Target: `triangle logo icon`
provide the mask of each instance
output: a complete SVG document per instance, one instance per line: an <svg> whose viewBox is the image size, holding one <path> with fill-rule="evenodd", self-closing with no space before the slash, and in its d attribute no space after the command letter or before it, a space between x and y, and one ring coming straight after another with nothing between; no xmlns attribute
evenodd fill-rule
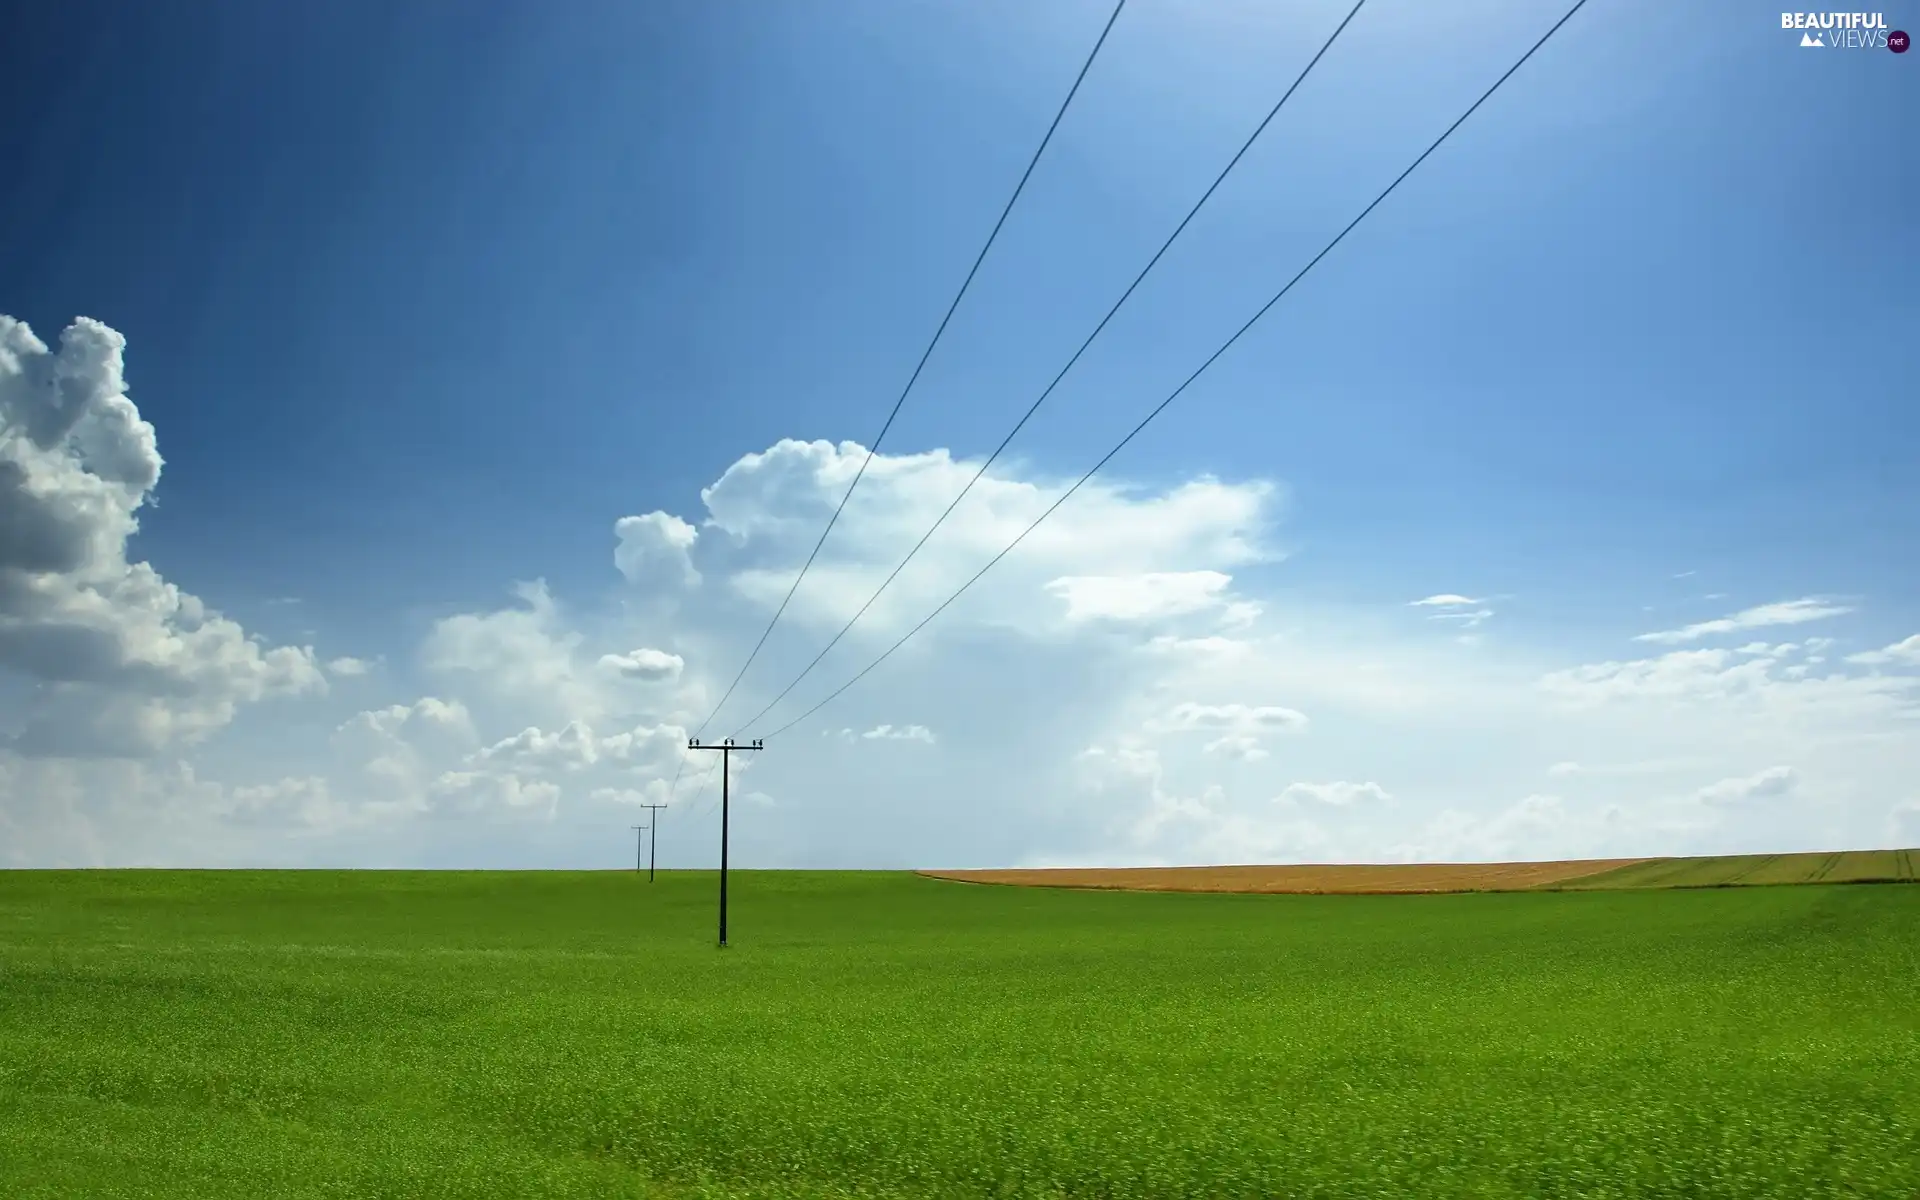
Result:
<svg viewBox="0 0 1920 1200"><path fill-rule="evenodd" d="M1803 33L1803 37L1800 43L1800 47L1823 47L1824 44L1820 37L1810 33Z"/></svg>

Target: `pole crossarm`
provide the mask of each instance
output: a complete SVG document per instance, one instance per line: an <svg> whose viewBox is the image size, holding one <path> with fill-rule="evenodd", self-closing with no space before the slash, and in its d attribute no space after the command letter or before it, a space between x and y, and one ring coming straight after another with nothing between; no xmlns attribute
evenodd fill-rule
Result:
<svg viewBox="0 0 1920 1200"><path fill-rule="evenodd" d="M690 738L686 747L690 750L717 751L722 754L722 825L719 906L719 947L723 949L727 946L727 902L730 775L730 753L756 751L763 748L763 740L758 738L738 742L731 738L712 743L702 743L696 738Z"/></svg>

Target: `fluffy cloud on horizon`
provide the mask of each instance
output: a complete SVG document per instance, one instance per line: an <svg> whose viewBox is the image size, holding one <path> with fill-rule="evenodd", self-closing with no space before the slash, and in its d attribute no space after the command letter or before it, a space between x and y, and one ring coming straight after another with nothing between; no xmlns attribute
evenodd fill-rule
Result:
<svg viewBox="0 0 1920 1200"><path fill-rule="evenodd" d="M1840 625L1871 601L1785 600L1631 639L1610 659L1521 641L1465 645L1453 635L1492 616L1486 599L1419 586L1367 605L1307 604L1253 581L1285 570L1273 546L1284 490L1277 481L1200 478L1159 485L1096 478L921 635L818 716L733 762L728 794L754 806L734 827L735 861L754 866L965 866L1534 858L1879 845L1915 826L1920 795L1920 639L1861 641ZM407 655L372 656L266 644L125 552L163 461L121 378L122 338L99 322L75 321L53 352L20 323L0 318L0 774L0 865L621 865L639 805L672 802L660 826L663 863L705 866L713 855L717 764L686 747L782 598L867 451L854 443L785 440L741 457L700 494L704 512L613 514L602 590L563 596L537 578L436 620ZM959 586L1060 495L1067 482L1009 466L992 470L843 642L761 722L747 724L863 604L978 467L938 451L877 456L773 637L706 736L767 736L838 686ZM1833 637L1741 642L1761 629L1818 622Z"/></svg>

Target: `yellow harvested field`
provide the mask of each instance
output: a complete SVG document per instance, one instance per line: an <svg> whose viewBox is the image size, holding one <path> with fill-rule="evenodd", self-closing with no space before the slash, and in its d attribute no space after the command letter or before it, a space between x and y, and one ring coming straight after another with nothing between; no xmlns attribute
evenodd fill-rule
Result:
<svg viewBox="0 0 1920 1200"><path fill-rule="evenodd" d="M921 876L964 882L1053 887L1152 891L1320 894L1399 894L1523 890L1554 885L1647 861L1642 859L1605 859L1548 862L1447 864L1235 866L1146 868L1087 868L920 871Z"/></svg>

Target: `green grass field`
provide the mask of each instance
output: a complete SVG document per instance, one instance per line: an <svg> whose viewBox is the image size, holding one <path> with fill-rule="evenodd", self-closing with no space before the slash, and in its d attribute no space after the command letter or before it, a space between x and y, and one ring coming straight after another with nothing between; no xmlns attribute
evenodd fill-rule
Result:
<svg viewBox="0 0 1920 1200"><path fill-rule="evenodd" d="M1564 889L1684 888L1816 883L1907 882L1916 881L1914 850L1889 850L1655 859L1550 886Z"/></svg>
<svg viewBox="0 0 1920 1200"><path fill-rule="evenodd" d="M714 876L617 874L0 872L0 1197L1004 1197L1915 1197L1920 1181L1920 886L1825 886L1378 897L1140 894L966 886L898 874L735 873L732 949L713 948Z"/></svg>

